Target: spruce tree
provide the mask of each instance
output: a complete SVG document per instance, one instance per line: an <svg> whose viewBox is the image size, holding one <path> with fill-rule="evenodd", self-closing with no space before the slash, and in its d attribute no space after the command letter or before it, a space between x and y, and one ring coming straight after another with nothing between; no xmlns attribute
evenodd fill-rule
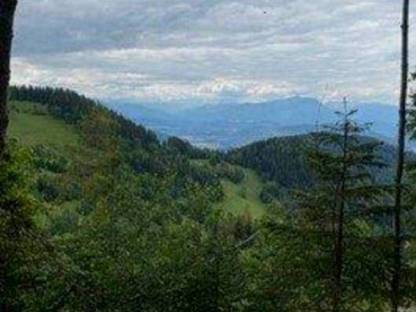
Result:
<svg viewBox="0 0 416 312"><path fill-rule="evenodd" d="M314 173L315 185L309 193L302 193L300 199L300 223L303 230L309 231L317 238L317 245L321 244L321 250L324 255L322 261L327 261L329 268L328 272L323 272L324 292L328 294L324 304L327 310L336 312L349 310L354 303L350 294L346 295L346 288L351 289L351 285L345 285L351 278L346 279L347 254L359 231L360 220L371 207L376 204L382 189L377 186L373 178L373 168L383 166L377 155L377 150L381 144L377 141L363 137L362 133L366 128L353 121L354 110L340 114L341 118L339 122L322 132L313 134L308 158L310 167Z"/></svg>

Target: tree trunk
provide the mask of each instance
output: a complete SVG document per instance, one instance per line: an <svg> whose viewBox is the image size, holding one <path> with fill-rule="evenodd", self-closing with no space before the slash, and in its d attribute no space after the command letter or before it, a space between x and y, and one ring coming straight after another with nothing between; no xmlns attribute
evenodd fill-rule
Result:
<svg viewBox="0 0 416 312"><path fill-rule="evenodd" d="M398 312L400 306L401 292L402 248L401 212L403 187L402 184L404 168L405 139L406 125L406 107L408 87L408 73L409 69L408 60L408 53L409 39L408 35L409 25L409 0L404 0L403 5L402 41L402 63L401 84L401 88L399 108L399 123L397 155L397 163L395 185L395 199L393 219L394 237L393 271L391 297L392 312Z"/></svg>
<svg viewBox="0 0 416 312"><path fill-rule="evenodd" d="M341 311L343 286L342 281L344 265L344 250L345 246L344 239L345 207L346 178L347 170L348 144L350 124L347 118L347 110L345 109L344 131L343 136L343 155L342 174L340 178L339 194L337 197L337 205L339 205L337 213L336 226L336 234L334 250L334 279L333 302L333 312L337 312ZM344 99L344 105L346 108L346 99Z"/></svg>
<svg viewBox="0 0 416 312"><path fill-rule="evenodd" d="M7 96L10 77L10 63L11 47L13 35L13 24L15 11L17 4L17 0L0 0L0 161L2 160L5 150L7 129L9 120L8 119ZM0 291L3 291L3 275L6 265L6 261L2 255L0 255ZM0 300L0 311L11 311L12 309L7 302Z"/></svg>
<svg viewBox="0 0 416 312"><path fill-rule="evenodd" d="M0 158L2 157L5 149L6 141L7 129L9 121L7 103L7 96L10 77L10 64L11 48L13 36L13 24L15 11L17 4L17 0L0 0Z"/></svg>

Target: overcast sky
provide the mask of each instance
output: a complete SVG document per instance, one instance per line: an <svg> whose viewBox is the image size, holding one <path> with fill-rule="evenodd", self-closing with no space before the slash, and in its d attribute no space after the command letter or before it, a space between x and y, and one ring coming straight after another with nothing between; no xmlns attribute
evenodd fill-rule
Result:
<svg viewBox="0 0 416 312"><path fill-rule="evenodd" d="M101 99L120 99L140 101L159 101L173 103L196 103L226 101L254 102L295 95L307 95L328 99L346 95L356 100L369 101L396 102L399 82L401 0L395 0L125 0L20 0L16 20L12 82L18 84L50 85L72 88L89 96ZM415 37L412 33L412 68L414 68ZM415 22L412 15L411 31L415 30Z"/></svg>

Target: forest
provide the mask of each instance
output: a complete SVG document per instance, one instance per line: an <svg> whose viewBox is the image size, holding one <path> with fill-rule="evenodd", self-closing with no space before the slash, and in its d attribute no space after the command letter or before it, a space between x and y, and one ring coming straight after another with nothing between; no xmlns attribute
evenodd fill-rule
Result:
<svg viewBox="0 0 416 312"><path fill-rule="evenodd" d="M409 87L416 79L416 74L409 73L408 58L409 1L404 1L402 33L403 37L402 82L397 146L369 137L366 130L372 126L355 121L356 111L346 109L337 113L337 121L309 134L269 139L226 151L199 148L178 137L164 138L94 100L66 88L10 84L10 61L16 0L0 0L0 311L282 311L381 312L416 311L416 165L414 153L406 148L406 136L411 141L416 139L416 96Z"/></svg>

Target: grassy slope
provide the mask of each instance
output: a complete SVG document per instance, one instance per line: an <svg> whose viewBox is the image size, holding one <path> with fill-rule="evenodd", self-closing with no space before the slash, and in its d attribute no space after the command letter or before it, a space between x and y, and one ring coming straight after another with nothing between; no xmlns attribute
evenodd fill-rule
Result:
<svg viewBox="0 0 416 312"><path fill-rule="evenodd" d="M259 196L262 188L262 184L258 176L251 170L244 169L245 174L245 178L243 182L239 184L235 184L227 180L223 181L223 185L225 194L225 200L220 205L229 212L235 214L239 214L247 212L254 218L258 218L262 216L266 213L266 205L260 201Z"/></svg>
<svg viewBox="0 0 416 312"><path fill-rule="evenodd" d="M81 140L78 131L73 127L60 120L57 119L48 114L44 107L37 104L25 102L12 102L10 105L10 116L9 137L18 140L21 145L28 146L45 145L67 155L73 155L73 153L66 153L74 148L77 150L81 150ZM65 202L58 205L46 206L51 208L46 211L39 211L35 218L35 222L43 229L50 221L50 217L57 217L68 211L75 211L77 202Z"/></svg>
<svg viewBox="0 0 416 312"><path fill-rule="evenodd" d="M40 106L32 103L22 102L12 102L10 106L10 124L9 133L10 137L18 139L23 145L33 146L41 144L52 146L61 150L69 146L77 146L79 143L79 136L77 132L74 128L60 120L58 120L47 114L47 112Z"/></svg>

